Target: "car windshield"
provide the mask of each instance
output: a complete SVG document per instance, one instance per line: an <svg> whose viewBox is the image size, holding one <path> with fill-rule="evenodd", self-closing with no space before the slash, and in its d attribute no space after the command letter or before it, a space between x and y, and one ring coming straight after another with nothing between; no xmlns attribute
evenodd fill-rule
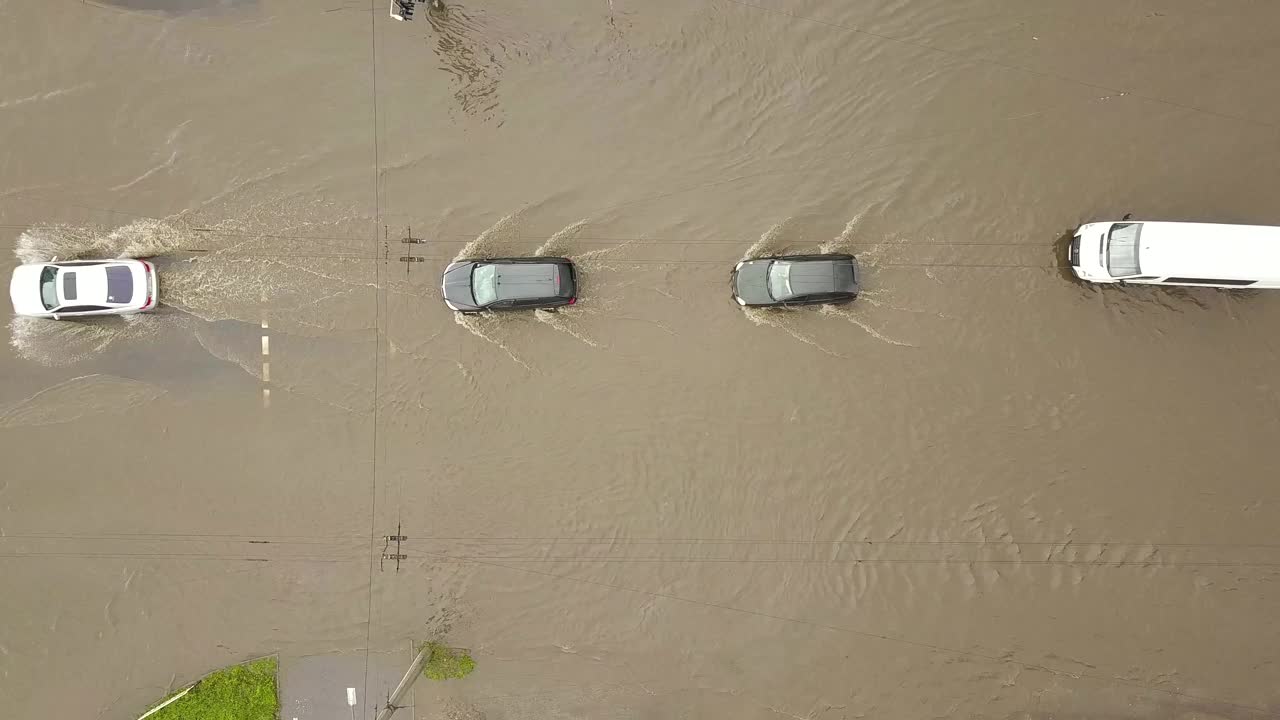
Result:
<svg viewBox="0 0 1280 720"><path fill-rule="evenodd" d="M471 288L476 306L482 307L492 303L497 299L497 287L496 278L497 266L492 264L478 264L473 268L471 280Z"/></svg>
<svg viewBox="0 0 1280 720"><path fill-rule="evenodd" d="M769 266L768 273L768 287L770 296L775 300L786 300L793 295L790 282L790 275L793 264L788 262L776 261Z"/></svg>
<svg viewBox="0 0 1280 720"><path fill-rule="evenodd" d="M50 266L46 266L42 271L40 278L40 289L42 302L46 310L53 310L58 304L58 299L56 286L57 268Z"/></svg>
<svg viewBox="0 0 1280 720"><path fill-rule="evenodd" d="M1127 277L1141 274L1139 259L1139 239L1141 232L1142 223L1117 223L1109 230L1107 243L1106 264L1108 272L1112 277Z"/></svg>

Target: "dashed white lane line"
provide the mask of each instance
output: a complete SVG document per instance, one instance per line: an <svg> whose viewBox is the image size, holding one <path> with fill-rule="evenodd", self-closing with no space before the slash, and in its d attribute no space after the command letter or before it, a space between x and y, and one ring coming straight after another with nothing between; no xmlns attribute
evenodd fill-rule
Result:
<svg viewBox="0 0 1280 720"><path fill-rule="evenodd" d="M261 339L262 367L261 379L263 384L262 395L264 408L270 408L270 388L266 386L270 383L269 341L269 325L267 320L264 316L261 323L262 332Z"/></svg>

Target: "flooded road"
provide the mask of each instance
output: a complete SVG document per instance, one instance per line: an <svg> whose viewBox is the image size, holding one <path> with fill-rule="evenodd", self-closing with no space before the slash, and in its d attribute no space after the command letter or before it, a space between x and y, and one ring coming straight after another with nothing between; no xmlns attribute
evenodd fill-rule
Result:
<svg viewBox="0 0 1280 720"><path fill-rule="evenodd" d="M1280 488L1273 479L1280 430L1279 293L1083 287L1062 268L1061 238L1082 221L1136 217L1280 225L1280 101L1272 91L1280 5L1218 2L937 2L468 0L399 24L381 2L0 2L0 245L8 262L100 254L156 257L164 307L150 316L72 324L13 320L0 363L0 701L16 717L134 719L153 700L218 666L274 652L387 651L439 633L474 652L478 671L460 684L419 686L416 716L443 717L433 707L497 718L723 717L1262 718L1280 715ZM439 274L451 259L477 254L572 256L580 268L581 302L556 314L453 316L440 299ZM729 271L743 256L824 250L856 254L864 292L852 305L820 311L745 312L729 297ZM399 572L381 561L386 535L408 535Z"/></svg>

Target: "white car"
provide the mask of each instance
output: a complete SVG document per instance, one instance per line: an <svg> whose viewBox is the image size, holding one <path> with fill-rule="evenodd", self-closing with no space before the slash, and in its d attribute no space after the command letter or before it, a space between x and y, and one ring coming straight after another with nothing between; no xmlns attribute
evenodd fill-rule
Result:
<svg viewBox="0 0 1280 720"><path fill-rule="evenodd" d="M14 269L10 286L10 294L15 313L23 316L59 319L106 315L124 315L153 310L158 302L158 285L154 266L149 262L133 259L87 260L25 264Z"/></svg>

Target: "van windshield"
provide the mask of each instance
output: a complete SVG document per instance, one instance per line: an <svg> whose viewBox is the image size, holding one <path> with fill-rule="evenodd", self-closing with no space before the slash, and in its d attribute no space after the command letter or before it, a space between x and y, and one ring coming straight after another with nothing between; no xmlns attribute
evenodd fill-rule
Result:
<svg viewBox="0 0 1280 720"><path fill-rule="evenodd" d="M1109 274L1113 277L1127 277L1141 274L1139 259L1139 241L1142 223L1115 223L1108 232L1106 247L1106 266Z"/></svg>

